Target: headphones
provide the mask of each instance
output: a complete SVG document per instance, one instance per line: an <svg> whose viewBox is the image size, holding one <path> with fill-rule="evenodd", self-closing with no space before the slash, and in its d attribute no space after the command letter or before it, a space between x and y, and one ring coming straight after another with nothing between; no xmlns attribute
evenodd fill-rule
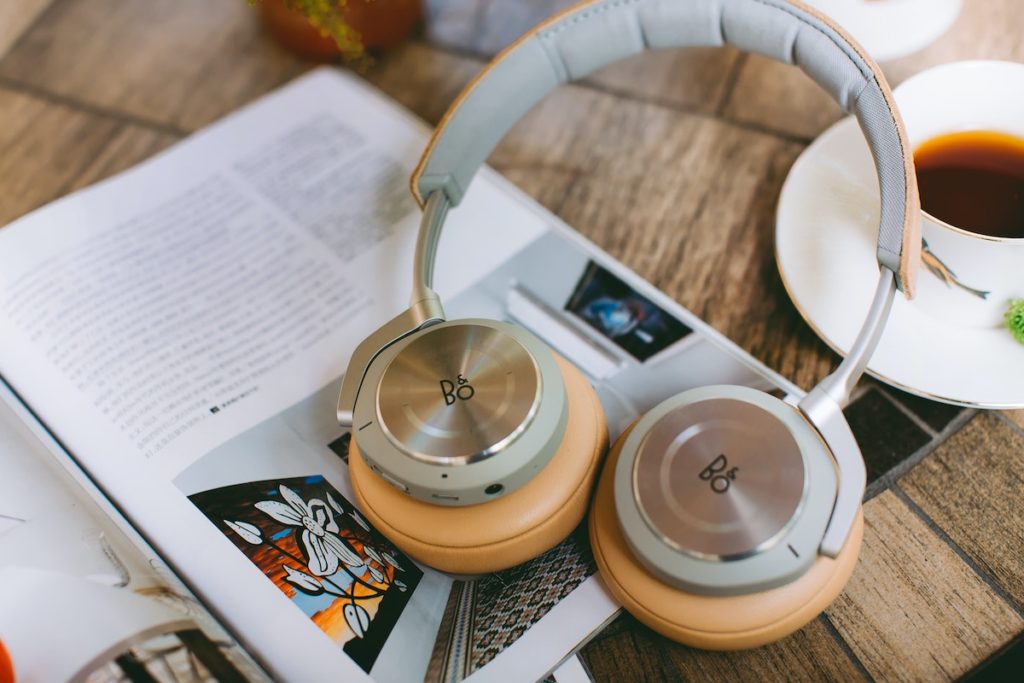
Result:
<svg viewBox="0 0 1024 683"><path fill-rule="evenodd" d="M589 0L545 22L504 50L458 98L439 125L411 181L424 213L416 249L411 307L365 339L355 350L342 385L337 418L354 433L349 463L352 486L368 518L396 545L415 559L449 572L472 574L499 570L533 558L563 540L583 519L608 437L600 402L582 374L527 331L504 322L476 319L446 321L432 282L435 253L448 208L458 204L477 169L510 126L554 87L645 49L726 44L798 65L858 119L875 161L880 186L881 214L877 253L880 274L872 305L853 347L838 368L794 406L760 391L743 386L711 386L688 390L659 404L630 427L611 449L591 507L589 534L597 564L608 589L637 619L672 639L702 648L733 649L759 646L797 630L821 612L842 590L857 559L863 532L861 502L867 477L860 451L841 410L879 340L897 288L910 297L920 255L919 200L909 144L886 81L877 66L838 26L804 4L783 0Z"/></svg>

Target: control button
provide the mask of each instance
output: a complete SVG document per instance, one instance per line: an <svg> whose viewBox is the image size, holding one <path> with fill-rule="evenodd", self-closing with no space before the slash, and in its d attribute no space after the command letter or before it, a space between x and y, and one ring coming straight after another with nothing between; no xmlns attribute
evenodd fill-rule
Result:
<svg viewBox="0 0 1024 683"><path fill-rule="evenodd" d="M653 427L639 447L633 470L633 493L643 519L663 543L679 551L704 559L738 559L772 548L793 519L804 497L805 469L799 446L787 427L776 416L759 406L733 399L710 399L679 407L663 416Z"/></svg>
<svg viewBox="0 0 1024 683"><path fill-rule="evenodd" d="M375 467L375 471L383 478L391 484L406 493L409 493L409 488L402 482L385 472Z"/></svg>

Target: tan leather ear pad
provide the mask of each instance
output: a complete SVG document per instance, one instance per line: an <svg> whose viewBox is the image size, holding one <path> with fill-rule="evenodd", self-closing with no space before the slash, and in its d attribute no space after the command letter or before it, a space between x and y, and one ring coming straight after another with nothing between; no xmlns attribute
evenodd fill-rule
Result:
<svg viewBox="0 0 1024 683"><path fill-rule="evenodd" d="M859 513L848 540L836 560L820 556L807 572L792 583L760 593L737 596L705 596L684 592L657 579L640 564L627 545L617 518L614 501L614 470L628 430L618 440L609 455L599 483L589 521L590 540L602 578L612 594L633 616L654 630L680 643L709 650L731 650L757 647L782 638L799 629L823 611L842 590L853 571L863 537L863 514Z"/></svg>
<svg viewBox="0 0 1024 683"><path fill-rule="evenodd" d="M581 521L587 509L594 480L608 442L608 433L603 410L593 389L579 370L556 354L556 358L564 380L568 401L568 418L565 437L559 449L545 467L525 486L494 501L479 505L459 507L433 505L410 497L384 481L365 464L353 439L349 459L351 484L364 513L377 528L400 549L414 559L447 572L473 574L491 572L517 565L541 554L563 540Z"/></svg>

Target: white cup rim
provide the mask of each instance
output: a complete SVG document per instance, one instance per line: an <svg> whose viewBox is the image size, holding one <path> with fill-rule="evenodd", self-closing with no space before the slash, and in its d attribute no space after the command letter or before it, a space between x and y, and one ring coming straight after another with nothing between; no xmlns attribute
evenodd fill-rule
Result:
<svg viewBox="0 0 1024 683"><path fill-rule="evenodd" d="M936 65L915 74L898 85L893 91L893 95L899 107L899 93L921 81L933 78L939 73L975 69L995 69L1003 71L1019 78L1024 87L1024 63L1001 60L961 60ZM922 217L939 227L967 237L990 242L1018 245L1024 244L1024 236L1018 237L1002 237L983 234L961 228L936 217L921 208ZM1017 132L999 131L1006 132L1017 137L1022 137ZM961 130L979 130L976 128L965 128ZM959 132L955 129L948 132Z"/></svg>

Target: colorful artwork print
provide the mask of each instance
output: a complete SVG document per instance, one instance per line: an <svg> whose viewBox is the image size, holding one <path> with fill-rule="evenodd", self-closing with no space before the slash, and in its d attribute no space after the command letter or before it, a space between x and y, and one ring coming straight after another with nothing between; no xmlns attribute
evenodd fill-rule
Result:
<svg viewBox="0 0 1024 683"><path fill-rule="evenodd" d="M371 527L350 502L319 475L308 477L245 483L194 494L189 498L278 588L322 630L334 640L361 667L368 673L422 576L422 571Z"/></svg>
<svg viewBox="0 0 1024 683"><path fill-rule="evenodd" d="M633 357L642 362L691 333L690 328L649 300L612 273L591 261L584 271L565 307Z"/></svg>

